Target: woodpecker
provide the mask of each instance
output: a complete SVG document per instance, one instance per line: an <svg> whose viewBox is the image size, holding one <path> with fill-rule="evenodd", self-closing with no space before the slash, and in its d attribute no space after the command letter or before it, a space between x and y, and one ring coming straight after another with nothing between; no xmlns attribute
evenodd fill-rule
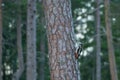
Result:
<svg viewBox="0 0 120 80"><path fill-rule="evenodd" d="M82 44L80 44L77 48L74 54L76 59L78 59L82 51Z"/></svg>

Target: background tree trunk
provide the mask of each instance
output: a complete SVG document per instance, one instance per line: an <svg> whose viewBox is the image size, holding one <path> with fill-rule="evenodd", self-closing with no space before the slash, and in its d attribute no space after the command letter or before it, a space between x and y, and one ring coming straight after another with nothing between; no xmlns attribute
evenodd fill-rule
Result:
<svg viewBox="0 0 120 80"><path fill-rule="evenodd" d="M37 77L36 72L36 0L28 0L27 15L27 72L26 76L27 74L27 79L25 80L36 80L36 75Z"/></svg>
<svg viewBox="0 0 120 80"><path fill-rule="evenodd" d="M41 54L40 58L41 62L40 67L40 80L45 80L45 68L44 70L45 64L45 54L46 56L45 51L45 37L43 36L42 35L43 39L41 39L40 44L40 50Z"/></svg>
<svg viewBox="0 0 120 80"><path fill-rule="evenodd" d="M116 64L114 50L113 46L112 42L113 44L112 37L111 25L110 18L110 7L109 0L105 0L105 20L107 33L107 37L108 47L109 58L110 66L111 80L118 80L117 72L116 68Z"/></svg>
<svg viewBox="0 0 120 80"><path fill-rule="evenodd" d="M0 80L2 80L2 0L0 0Z"/></svg>
<svg viewBox="0 0 120 80"><path fill-rule="evenodd" d="M43 2L45 13L45 17L47 21L47 35L48 39L49 55L49 62L50 68L51 80L77 80L81 79L77 77L81 76L78 73L79 70L78 69L74 55L75 50L74 46L73 33L73 26L72 19L71 8L71 4L70 0L43 0Z"/></svg>
<svg viewBox="0 0 120 80"><path fill-rule="evenodd" d="M101 80L101 58L100 54L101 50L101 43L100 30L100 9L99 8L100 4L100 0L96 0L96 8L97 6L96 15L96 36L97 34L96 39L96 80Z"/></svg>
<svg viewBox="0 0 120 80"><path fill-rule="evenodd" d="M13 80L19 80L24 70L24 64L23 57L22 44L22 39L21 26L22 28L21 24L22 26L21 21L21 1L19 0L17 0L18 9L18 13L17 24L17 46L18 60L18 67L17 71L13 74Z"/></svg>

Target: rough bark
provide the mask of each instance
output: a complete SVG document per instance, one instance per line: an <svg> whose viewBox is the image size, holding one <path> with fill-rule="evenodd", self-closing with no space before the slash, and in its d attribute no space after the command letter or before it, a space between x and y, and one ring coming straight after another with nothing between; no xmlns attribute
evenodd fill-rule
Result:
<svg viewBox="0 0 120 80"><path fill-rule="evenodd" d="M26 72L27 70L26 74L27 72L26 76L27 74L27 79L25 80L36 80L36 0L28 0L27 13L27 69Z"/></svg>
<svg viewBox="0 0 120 80"><path fill-rule="evenodd" d="M97 34L96 39L96 80L101 80L101 58L100 54L101 50L101 43L100 30L100 9L97 9L96 12L96 36ZM100 4L100 0L96 0L96 7L98 8Z"/></svg>
<svg viewBox="0 0 120 80"><path fill-rule="evenodd" d="M108 53L109 57L110 69L111 76L111 80L118 80L118 78L116 66L115 56L114 51L113 45L112 42L113 44L112 37L111 25L110 18L110 7L109 0L105 0L105 17L106 29L107 33L106 31L107 36L108 50L109 55Z"/></svg>
<svg viewBox="0 0 120 80"><path fill-rule="evenodd" d="M19 9L18 7L18 12L17 25L17 46L18 60L18 67L17 71L13 74L13 80L19 80L24 70L24 64L23 57L22 44L22 39L21 26L21 7L20 9L21 1L19 0L17 0L17 2Z"/></svg>
<svg viewBox="0 0 120 80"><path fill-rule="evenodd" d="M0 0L0 80L2 80L2 0Z"/></svg>
<svg viewBox="0 0 120 80"><path fill-rule="evenodd" d="M44 9L45 11L45 15L47 27L48 46L49 50L49 62L50 68L51 80L80 80L78 67L77 63L75 59L74 52L75 52L73 36L73 25L72 21L71 6L70 0L43 0Z"/></svg>

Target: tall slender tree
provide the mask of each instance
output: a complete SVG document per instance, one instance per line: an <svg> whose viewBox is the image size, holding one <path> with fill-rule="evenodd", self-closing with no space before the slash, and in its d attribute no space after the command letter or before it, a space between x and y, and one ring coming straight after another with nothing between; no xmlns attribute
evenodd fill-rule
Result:
<svg viewBox="0 0 120 80"><path fill-rule="evenodd" d="M106 29L107 33L106 31L107 36L108 50L109 56L110 70L111 76L111 80L118 80L117 72L116 65L115 57L113 45L112 42L113 44L112 37L111 25L110 16L110 5L109 0L105 0L104 4L105 2L105 17Z"/></svg>
<svg viewBox="0 0 120 80"><path fill-rule="evenodd" d="M17 14L17 22L16 20L17 24L17 46L18 60L18 68L16 72L15 72L13 76L13 80L19 80L24 70L24 66L23 62L24 64L23 58L22 45L22 39L21 26L22 28L21 24L22 26L21 21L21 0L17 0L18 9L17 12L18 16Z"/></svg>
<svg viewBox="0 0 120 80"><path fill-rule="evenodd" d="M71 10L71 4L70 0L43 0L43 3L45 12L45 16L47 27L48 46L49 48L49 62L50 68L51 80L80 80L78 66L76 62L76 60L74 54L75 50L74 46L73 31L73 24Z"/></svg>
<svg viewBox="0 0 120 80"><path fill-rule="evenodd" d="M42 18L41 16L39 23L41 23L41 27L39 28L42 30L39 30L40 34L43 34L39 37L41 37L40 40L40 61L41 59L40 63L41 61L40 65L40 69L39 67L40 71L39 70L40 73L40 80L45 80L46 75L45 74L45 68L46 64L45 66L46 62L46 54L47 56L46 51L47 50L46 46L47 48L46 43L46 39L45 26L44 28L45 24L45 20L43 16L41 14ZM41 10L42 10L42 9L41 8Z"/></svg>
<svg viewBox="0 0 120 80"><path fill-rule="evenodd" d="M40 58L41 58L40 71L40 80L45 80L45 70L44 72L45 68L44 70L45 64L45 54L46 56L45 51L45 38L46 37L42 36L43 39L40 40L40 50L41 54Z"/></svg>
<svg viewBox="0 0 120 80"><path fill-rule="evenodd" d="M96 0L96 8L97 6L96 15L96 36L97 34L96 39L96 80L101 80L101 58L100 54L101 50L101 44L100 31L100 9L99 8L100 4L100 0Z"/></svg>
<svg viewBox="0 0 120 80"><path fill-rule="evenodd" d="M2 80L2 0L0 0L0 80Z"/></svg>
<svg viewBox="0 0 120 80"><path fill-rule="evenodd" d="M27 74L27 79L25 80L36 80L36 75L37 77L36 72L36 0L28 0L27 9L27 70L26 74L27 72L26 76Z"/></svg>

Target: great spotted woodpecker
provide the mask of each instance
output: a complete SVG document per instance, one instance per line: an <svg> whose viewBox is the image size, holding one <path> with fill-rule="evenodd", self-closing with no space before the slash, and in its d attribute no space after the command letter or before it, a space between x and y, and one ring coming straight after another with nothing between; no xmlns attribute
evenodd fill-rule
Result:
<svg viewBox="0 0 120 80"><path fill-rule="evenodd" d="M80 44L77 48L74 54L76 59L78 59L82 51L82 44Z"/></svg>

